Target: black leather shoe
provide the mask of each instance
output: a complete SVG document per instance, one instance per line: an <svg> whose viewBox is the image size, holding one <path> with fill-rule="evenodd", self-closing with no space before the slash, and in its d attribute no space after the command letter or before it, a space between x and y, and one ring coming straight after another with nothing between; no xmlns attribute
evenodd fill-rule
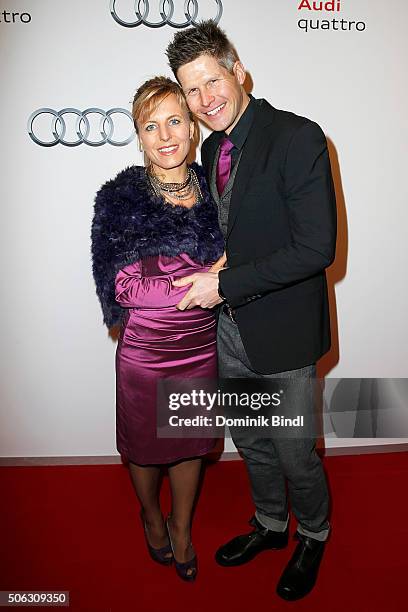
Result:
<svg viewBox="0 0 408 612"><path fill-rule="evenodd" d="M300 599L309 593L315 585L321 560L324 552L325 542L318 541L309 537L296 533L295 536L299 541L294 553L283 573L277 585L277 594L282 598L290 601Z"/></svg>
<svg viewBox="0 0 408 612"><path fill-rule="evenodd" d="M235 537L229 542L217 550L215 557L216 562L222 566L228 567L241 565L250 561L259 553L265 550L272 549L281 549L287 546L288 540L288 526L284 532L276 532L263 527L254 516L249 522L255 528L252 532Z"/></svg>

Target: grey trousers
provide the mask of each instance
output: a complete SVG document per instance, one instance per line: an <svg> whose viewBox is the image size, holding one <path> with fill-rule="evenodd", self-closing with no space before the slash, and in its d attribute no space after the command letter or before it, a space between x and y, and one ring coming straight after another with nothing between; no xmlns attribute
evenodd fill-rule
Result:
<svg viewBox="0 0 408 612"><path fill-rule="evenodd" d="M276 531L284 531L288 522L288 496L294 514L298 522L297 529L299 533L324 542L329 535L329 524L327 519L329 504L327 484L321 461L315 450L316 441L314 437L289 437L260 438L250 434L238 437L231 431L234 442L244 457L250 480L252 497L256 508L255 516L264 527ZM310 392L315 371L315 364L299 369L267 375L260 374L253 371L243 346L237 325L224 313L220 313L217 335L219 378L296 378L296 387L299 391L291 400L296 402L295 412L300 415L310 415L314 408L313 393Z"/></svg>

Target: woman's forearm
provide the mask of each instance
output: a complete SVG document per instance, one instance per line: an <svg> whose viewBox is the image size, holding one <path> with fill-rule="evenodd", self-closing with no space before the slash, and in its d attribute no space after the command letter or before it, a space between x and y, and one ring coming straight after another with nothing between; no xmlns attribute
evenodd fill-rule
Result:
<svg viewBox="0 0 408 612"><path fill-rule="evenodd" d="M227 260L225 251L222 256L210 267L209 272L217 272L223 268Z"/></svg>

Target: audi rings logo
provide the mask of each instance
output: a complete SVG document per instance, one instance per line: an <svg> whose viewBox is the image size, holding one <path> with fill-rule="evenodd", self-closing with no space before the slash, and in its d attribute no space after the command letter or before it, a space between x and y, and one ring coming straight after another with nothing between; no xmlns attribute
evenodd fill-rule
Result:
<svg viewBox="0 0 408 612"><path fill-rule="evenodd" d="M113 18L117 23L125 27L132 28L143 24L148 27L153 28L159 28L167 24L174 28L184 28L191 25L197 25L197 19L202 20L203 16L199 16L199 4L197 0L185 0L184 5L184 11L185 21L177 21L173 19L175 8L173 0L160 0L158 8L161 19L155 21L151 16L151 8L148 0L134 0L132 12L134 12L136 19L131 18L127 19L119 16L116 9L117 0L111 0L110 5L110 11ZM217 24L221 18L223 12L223 8L221 0L210 0L215 3L216 15L212 18Z"/></svg>
<svg viewBox="0 0 408 612"><path fill-rule="evenodd" d="M60 144L70 147L74 147L83 143L95 147L108 143L114 146L124 146L130 143L135 137L132 115L126 109L118 108L113 108L107 111L97 108L89 108L83 111L72 108L65 108L59 111L48 108L40 108L32 113L28 120L28 132L30 137L36 144L46 147L51 147ZM49 116L50 122L46 121L44 126L44 116ZM118 133L122 134L122 138L118 140Z"/></svg>

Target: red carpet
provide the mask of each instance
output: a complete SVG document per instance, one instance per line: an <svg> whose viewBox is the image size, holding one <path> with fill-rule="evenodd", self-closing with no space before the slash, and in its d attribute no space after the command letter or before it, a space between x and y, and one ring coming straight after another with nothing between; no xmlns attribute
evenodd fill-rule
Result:
<svg viewBox="0 0 408 612"><path fill-rule="evenodd" d="M295 610L341 612L404 611L408 609L405 593L408 566L406 549L408 544L407 506L408 452L360 456L330 457L323 460L329 479L333 503L331 522L333 529L316 588L309 596L299 602L285 603L275 595L275 584L295 545L292 539L287 550L266 552L246 566L226 569L216 565L212 557L218 545L247 528L252 509L244 466L238 461L219 463L208 468L195 519L193 542L199 555L199 575L195 584L185 584L175 574L174 568L162 567L153 563L147 553L138 516L138 508L125 466L5 467L0 469L1 508L0 513L0 590L70 590L70 610L108 612L197 612ZM168 509L168 488L165 480L163 500Z"/></svg>

